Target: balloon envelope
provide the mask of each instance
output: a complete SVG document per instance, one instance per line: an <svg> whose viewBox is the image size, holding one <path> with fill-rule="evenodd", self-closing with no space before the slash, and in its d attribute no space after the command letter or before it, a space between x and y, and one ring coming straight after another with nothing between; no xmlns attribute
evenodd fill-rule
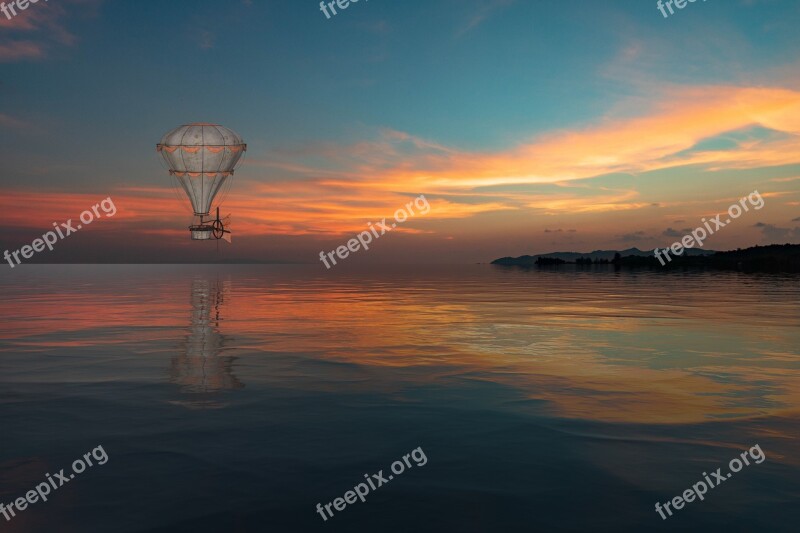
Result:
<svg viewBox="0 0 800 533"><path fill-rule="evenodd" d="M246 148L244 141L237 133L220 125L201 123L195 123L178 127L165 134L157 146L169 169L171 175L175 176L189 198L195 215L208 215L214 198L227 179L232 175Z"/></svg>

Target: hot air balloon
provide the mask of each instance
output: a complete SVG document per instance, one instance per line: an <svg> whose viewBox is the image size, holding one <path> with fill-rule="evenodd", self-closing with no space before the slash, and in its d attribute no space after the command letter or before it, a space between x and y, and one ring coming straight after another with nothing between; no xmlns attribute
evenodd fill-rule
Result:
<svg viewBox="0 0 800 533"><path fill-rule="evenodd" d="M166 133L157 145L157 150L162 156L167 165L170 175L174 177L188 196L195 216L200 218L198 224L196 219L189 228L192 240L224 239L230 241L230 231L225 228L225 224L219 217L219 206L216 210L216 219L208 219L213 201L225 182L230 178L247 148L241 136L229 129L220 125L205 123L193 123L180 126Z"/></svg>

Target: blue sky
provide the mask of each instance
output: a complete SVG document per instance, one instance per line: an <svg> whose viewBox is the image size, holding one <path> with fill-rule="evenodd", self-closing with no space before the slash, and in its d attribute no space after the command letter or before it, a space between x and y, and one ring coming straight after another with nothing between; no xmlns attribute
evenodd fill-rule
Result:
<svg viewBox="0 0 800 533"><path fill-rule="evenodd" d="M140 213L148 193L157 199L166 179L152 148L164 132L177 125L197 121L219 122L243 134L251 148L231 192L231 208L241 207L243 245L231 254L269 260L303 260L313 250L336 243L380 209L391 213L407 196L426 193L442 201L429 219L414 221L396 243L374 254L376 260L407 256L410 249L451 249L449 256L467 260L561 248L620 247L628 229L645 232L639 246L656 245L671 218L695 220L768 183L774 184L770 209L719 238L716 248L762 243L757 221L799 233L789 223L798 213L798 161L786 155L796 138L800 3L788 0L696 2L664 20L654 2L638 0L608 2L495 0L363 0L327 20L316 1L201 1L142 2L65 0L32 5L16 19L0 23L0 123L3 189L19 194L89 194L118 197L129 213ZM661 162L678 157L682 165L643 163L654 147L643 148L591 174L565 168L561 153L575 135L576 161L586 154L585 132L608 130L610 139L637 120L672 134L669 154L658 154ZM692 124L685 143L677 142L688 119L679 112L696 103L700 111L716 106L715 93L720 93L720 113L739 113L735 102L742 101L741 119L717 130ZM143 233L157 229L150 211L140 219L125 215L107 230ZM705 156L700 164L692 153L752 150L759 143L759 155L716 165ZM25 239L50 223L29 212L8 239ZM537 147L552 145L559 162L536 167ZM572 240L556 241L544 230L575 225ZM610 145L592 160L620 159L627 146ZM64 216L83 209L81 197L65 197ZM595 198L609 210L580 211ZM163 244L144 242L141 253L146 257ZM253 212L257 206L283 213L277 218ZM182 211L162 215L168 229ZM765 156L768 145L784 157ZM777 124L772 114L793 117ZM697 121L717 120L712 112ZM651 203L670 207L649 210ZM271 252L259 253L268 241ZM467 174L481 167L480 177Z"/></svg>

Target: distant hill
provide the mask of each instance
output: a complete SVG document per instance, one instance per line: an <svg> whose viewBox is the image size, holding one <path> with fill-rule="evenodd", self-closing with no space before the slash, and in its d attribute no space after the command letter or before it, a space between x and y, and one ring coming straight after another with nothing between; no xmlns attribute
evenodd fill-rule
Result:
<svg viewBox="0 0 800 533"><path fill-rule="evenodd" d="M653 251L643 251L635 247L623 250L597 250L585 253L575 252L558 252L534 255L526 255L518 257L506 257L494 260L491 264L525 266L533 266L539 258L559 260L569 263L575 263L581 260L590 259L594 262L601 261L606 261L611 262L617 253L622 257L642 257L653 256ZM714 250L694 249L687 249L688 255L708 255L716 253ZM556 263L556 261L545 261L550 264Z"/></svg>
<svg viewBox="0 0 800 533"><path fill-rule="evenodd" d="M702 269L735 270L746 272L785 272L800 273L800 245L792 244L776 244L722 252L715 252L707 250L687 250L688 254L674 258L662 266L651 252L643 252L635 248L619 251L598 251L591 254L569 253L546 254L535 256L508 257L495 260L492 264L507 266L551 266L568 263L566 257L573 259L572 263L579 265L587 265L592 254L599 254L591 261L596 264L610 263L616 268L650 268L662 270L687 269ZM614 259L614 253L619 253L621 258ZM611 260L606 260L610 252Z"/></svg>

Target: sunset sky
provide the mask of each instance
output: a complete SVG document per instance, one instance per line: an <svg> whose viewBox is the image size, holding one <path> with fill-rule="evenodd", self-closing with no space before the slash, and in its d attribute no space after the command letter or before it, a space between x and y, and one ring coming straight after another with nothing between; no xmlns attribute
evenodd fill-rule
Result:
<svg viewBox="0 0 800 533"><path fill-rule="evenodd" d="M767 202L762 210L745 214L706 242L706 248L721 249L800 241L800 6L796 0L711 0L693 3L665 20L653 1L519 0L363 0L327 20L315 0L150 1L52 0L33 4L11 20L0 14L0 204L3 215L0 252L18 248L110 195L118 214L94 223L32 260L81 262L252 261L317 263L320 250L331 250L423 193L432 207L349 259L349 263L484 262L506 255L664 246L757 189ZM187 227L192 218L186 198L178 198L154 148L164 132L191 121L223 124L244 136L249 148L221 210L232 215L233 245L190 241Z"/></svg>

